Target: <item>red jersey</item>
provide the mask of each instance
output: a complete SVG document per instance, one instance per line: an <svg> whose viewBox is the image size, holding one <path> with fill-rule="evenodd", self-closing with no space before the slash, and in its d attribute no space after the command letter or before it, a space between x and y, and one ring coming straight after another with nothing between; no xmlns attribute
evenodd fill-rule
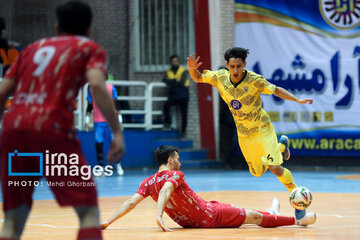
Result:
<svg viewBox="0 0 360 240"><path fill-rule="evenodd" d="M38 131L66 131L70 131L74 129L74 121L73 106L79 90L86 82L85 74L87 70L94 68L100 69L106 73L106 53L98 44L85 37L70 35L62 35L60 36L42 39L30 45L24 49L8 71L4 77L15 79L16 85L12 103L9 109L4 116L3 125L4 131L15 130Z"/></svg>
<svg viewBox="0 0 360 240"><path fill-rule="evenodd" d="M217 202L208 202L199 197L189 186L184 179L184 173L180 171L176 171L164 170L166 171L159 172L145 179L141 184L137 192L145 198L150 195L157 203L159 193L165 182L170 182L174 185L175 189L165 207L165 213L182 227L212 227L217 218L216 206Z"/></svg>

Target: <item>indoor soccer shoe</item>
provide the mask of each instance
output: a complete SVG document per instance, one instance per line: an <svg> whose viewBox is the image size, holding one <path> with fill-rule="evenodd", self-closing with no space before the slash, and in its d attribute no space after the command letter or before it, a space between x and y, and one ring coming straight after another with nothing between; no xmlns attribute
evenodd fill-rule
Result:
<svg viewBox="0 0 360 240"><path fill-rule="evenodd" d="M117 165L117 172L118 176L123 176L124 175L124 171L120 163Z"/></svg>
<svg viewBox="0 0 360 240"><path fill-rule="evenodd" d="M302 219L298 220L296 220L296 224L302 226L306 226L312 224L314 224L316 220L316 213L314 212L310 212L312 213L307 213Z"/></svg>
<svg viewBox="0 0 360 240"><path fill-rule="evenodd" d="M295 209L295 216L297 220L298 218L298 220L303 218L305 216L306 212L305 208L304 210L301 210Z"/></svg>
<svg viewBox="0 0 360 240"><path fill-rule="evenodd" d="M281 143L285 145L285 149L283 153L282 151L282 155L284 160L288 160L290 157L290 151L288 147L289 140L287 136L283 135L282 135L279 141L279 143Z"/></svg>
<svg viewBox="0 0 360 240"><path fill-rule="evenodd" d="M280 203L278 199L276 198L274 198L272 202L272 204L271 208L266 211L273 215L278 215L276 216L280 215Z"/></svg>

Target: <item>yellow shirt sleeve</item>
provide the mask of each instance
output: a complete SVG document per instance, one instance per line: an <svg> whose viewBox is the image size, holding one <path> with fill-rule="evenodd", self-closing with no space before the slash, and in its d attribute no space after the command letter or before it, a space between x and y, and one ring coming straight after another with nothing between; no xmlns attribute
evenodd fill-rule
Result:
<svg viewBox="0 0 360 240"><path fill-rule="evenodd" d="M218 81L218 71L216 71L204 70L201 76L201 81L202 83L206 83L210 84L214 86L216 86Z"/></svg>
<svg viewBox="0 0 360 240"><path fill-rule="evenodd" d="M275 91L276 85L274 85L268 82L265 78L261 76L262 77L257 78L255 82L255 85L258 89L260 93L267 94L273 94Z"/></svg>

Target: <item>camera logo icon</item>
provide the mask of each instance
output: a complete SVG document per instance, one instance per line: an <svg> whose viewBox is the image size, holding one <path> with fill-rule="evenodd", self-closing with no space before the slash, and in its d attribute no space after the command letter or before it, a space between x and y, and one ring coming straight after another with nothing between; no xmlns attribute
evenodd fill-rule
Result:
<svg viewBox="0 0 360 240"><path fill-rule="evenodd" d="M8 153L8 175L11 176L43 176L43 153L20 153L16 150L12 153ZM38 172L13 172L12 170L12 166L13 158L15 157L38 157L39 159L39 165L40 167ZM26 161L26 159L23 160Z"/></svg>

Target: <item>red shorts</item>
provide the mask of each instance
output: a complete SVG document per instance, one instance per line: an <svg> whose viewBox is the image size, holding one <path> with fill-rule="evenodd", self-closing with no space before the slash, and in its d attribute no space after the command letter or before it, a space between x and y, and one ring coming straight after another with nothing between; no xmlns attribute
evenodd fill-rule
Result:
<svg viewBox="0 0 360 240"><path fill-rule="evenodd" d="M219 203L215 201L212 201L213 208L217 216L216 218L209 227L214 228L237 228L241 226L245 220L246 218L246 212L244 208L239 208L231 206L231 204L227 204Z"/></svg>
<svg viewBox="0 0 360 240"><path fill-rule="evenodd" d="M32 204L32 195L34 190L34 186L42 177L46 177L46 182L41 181L39 187L50 187L58 203L62 206L97 206L97 193L95 183L90 175L79 174L75 174L76 169L84 171L89 170L88 165L81 151L81 146L74 133L64 132L48 132L22 131L3 131L0 143L0 158L3 205L4 211L10 210L26 203L30 208ZM73 169L72 174L66 169L67 177L64 172L58 175L58 169L52 173L45 170L52 167L50 154L63 153L62 156L69 156L67 162L62 158L61 166L65 166L67 169ZM19 156L20 153L43 153L43 172L42 176L9 176L9 171L16 174L21 173L40 173L40 156ZM18 153L9 160L9 153L14 153L16 150ZM69 163L71 156L76 156L73 154L77 154L78 158L75 158ZM50 156L49 161L46 161L46 156ZM9 169L9 162L11 162L11 169ZM59 165L58 159L55 165ZM47 149L49 154L46 154Z"/></svg>

